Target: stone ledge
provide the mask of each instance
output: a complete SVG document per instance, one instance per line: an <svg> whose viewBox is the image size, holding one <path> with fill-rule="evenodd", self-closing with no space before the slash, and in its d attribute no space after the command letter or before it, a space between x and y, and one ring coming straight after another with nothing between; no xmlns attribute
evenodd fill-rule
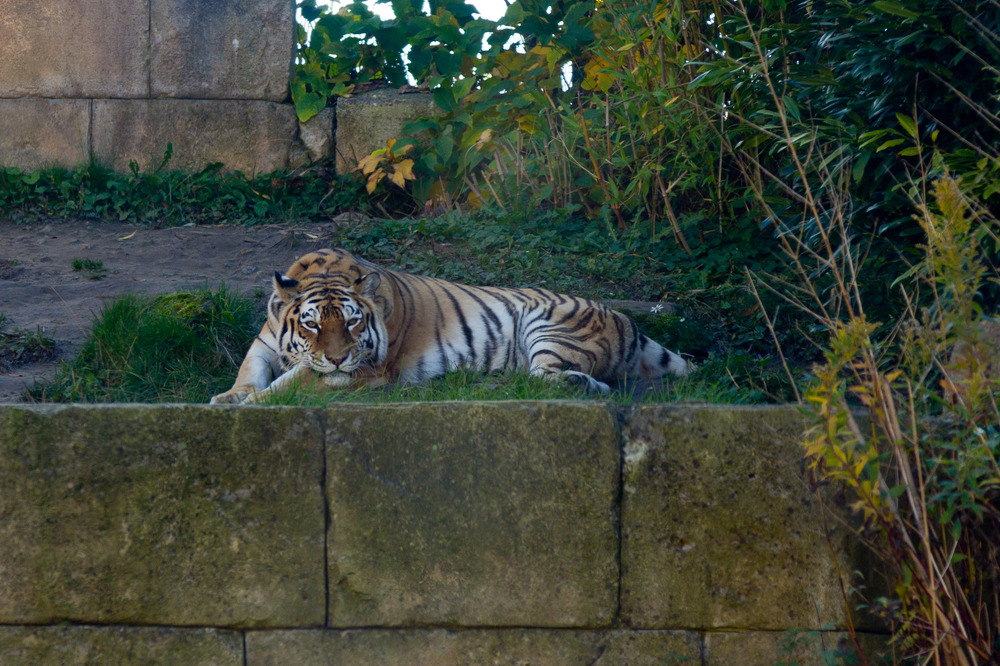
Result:
<svg viewBox="0 0 1000 666"><path fill-rule="evenodd" d="M324 409L175 406L0 406L0 623L88 622L241 627L544 627L570 629L698 630L820 628L845 626L834 563L844 571L871 570L846 532L834 534L835 561L819 528L819 507L800 476L797 438L804 422L793 408L646 406L621 410L595 401L346 405Z"/></svg>
<svg viewBox="0 0 1000 666"><path fill-rule="evenodd" d="M624 425L624 476L622 550L622 619L632 628L714 628L777 629L796 627L815 629L844 626L844 605L837 573L865 569L853 536L832 517L830 540L840 562L832 559L818 502L801 473L802 453L797 441L807 422L795 408L692 407L655 405L638 407Z"/></svg>
<svg viewBox="0 0 1000 666"><path fill-rule="evenodd" d="M182 629L167 627L147 627L43 626L18 627L0 626L0 652L4 666L31 666L48 665L71 666L95 664L105 664L145 666L156 664L182 664L186 666L244 666L243 636L241 632L212 629Z"/></svg>
<svg viewBox="0 0 1000 666"><path fill-rule="evenodd" d="M591 666L627 664L631 666L700 663L701 637L691 632L661 632L587 631L531 629L417 630L373 630L253 632L247 634L247 666L280 666L287 663L305 666L332 666L342 664L357 666L462 666L469 664L531 664L537 666Z"/></svg>
<svg viewBox="0 0 1000 666"><path fill-rule="evenodd" d="M467 626L610 626L617 609L618 575L617 555L618 439L611 411L602 403L547 402L541 403L434 403L381 406L342 406L328 410L327 452L330 529L328 538L331 627L437 624Z"/></svg>
<svg viewBox="0 0 1000 666"><path fill-rule="evenodd" d="M295 629L246 631L205 628L103 626L0 626L0 650L5 666L114 664L142 666L164 664L236 666L340 666L464 666L468 664L511 663L544 666L657 666L673 664L703 664L707 666L735 666L794 663L803 666L819 666L830 663L854 663L855 646L846 632L793 631L775 632L708 632L666 631L510 629L388 629L378 628L347 630ZM858 633L858 643L870 664L893 664L888 635Z"/></svg>
<svg viewBox="0 0 1000 666"><path fill-rule="evenodd" d="M825 666L829 664L856 664L857 649L847 632L789 630L780 632L730 631L708 632L704 639L704 666L740 666L754 664L794 664L798 666ZM888 635L865 633L858 633L856 638L870 666L894 664L892 650Z"/></svg>
<svg viewBox="0 0 1000 666"><path fill-rule="evenodd" d="M320 412L294 409L225 411L186 406L66 407L0 408L0 623L42 623L65 620L81 622L213 626L322 626L325 615L322 425Z"/></svg>

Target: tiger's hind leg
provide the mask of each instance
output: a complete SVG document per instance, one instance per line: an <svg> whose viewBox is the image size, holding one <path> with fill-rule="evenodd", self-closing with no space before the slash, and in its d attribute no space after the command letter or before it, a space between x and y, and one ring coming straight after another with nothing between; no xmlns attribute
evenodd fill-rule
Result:
<svg viewBox="0 0 1000 666"><path fill-rule="evenodd" d="M599 393L606 394L610 392L609 385L596 379L587 373L574 370L566 370L545 365L539 365L529 369L529 375L538 376L554 381L562 381L568 385L581 388L590 393Z"/></svg>

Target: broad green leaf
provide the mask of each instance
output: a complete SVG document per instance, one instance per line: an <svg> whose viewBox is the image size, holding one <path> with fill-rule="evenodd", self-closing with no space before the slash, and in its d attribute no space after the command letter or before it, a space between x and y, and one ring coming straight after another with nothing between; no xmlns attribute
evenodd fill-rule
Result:
<svg viewBox="0 0 1000 666"><path fill-rule="evenodd" d="M905 131L913 138L917 138L918 135L915 121L910 117L900 113L896 113L896 118Z"/></svg>
<svg viewBox="0 0 1000 666"><path fill-rule="evenodd" d="M901 144L905 142L905 139L892 139L885 142L879 146L876 150L876 152L881 152L887 149Z"/></svg>
<svg viewBox="0 0 1000 666"><path fill-rule="evenodd" d="M475 82L475 78L466 78L459 81L454 85L453 89L456 100L460 100L466 97L471 90Z"/></svg>
<svg viewBox="0 0 1000 666"><path fill-rule="evenodd" d="M302 122L307 121L325 108L328 100L325 96L310 92L305 92L299 95L295 95L294 88L292 96L295 108L298 119Z"/></svg>
<svg viewBox="0 0 1000 666"><path fill-rule="evenodd" d="M451 112L457 109L458 104L452 88L443 86L436 89L432 92L433 98L437 106L446 112Z"/></svg>
<svg viewBox="0 0 1000 666"><path fill-rule="evenodd" d="M878 0L871 5L882 12L901 17L915 19L920 17L920 14L903 6L901 3L890 0Z"/></svg>

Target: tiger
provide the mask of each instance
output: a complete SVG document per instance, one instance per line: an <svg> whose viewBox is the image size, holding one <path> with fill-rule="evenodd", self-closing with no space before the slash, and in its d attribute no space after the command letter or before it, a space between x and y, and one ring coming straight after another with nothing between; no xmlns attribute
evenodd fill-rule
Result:
<svg viewBox="0 0 1000 666"><path fill-rule="evenodd" d="M342 249L323 249L298 258L284 274L275 270L266 321L243 360L232 388L211 398L211 404L255 403L297 382L317 380L330 389L420 382L464 367L486 372L526 370L529 374L580 386L591 393L609 393L609 383L636 377L686 376L695 366L640 333L632 319L597 302L537 288L472 287L435 278L399 272L377 266Z"/></svg>

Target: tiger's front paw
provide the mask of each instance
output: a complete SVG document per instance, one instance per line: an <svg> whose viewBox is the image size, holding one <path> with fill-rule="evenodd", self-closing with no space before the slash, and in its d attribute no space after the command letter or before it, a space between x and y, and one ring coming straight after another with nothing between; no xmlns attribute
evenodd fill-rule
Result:
<svg viewBox="0 0 1000 666"><path fill-rule="evenodd" d="M210 404L214 405L221 404L242 404L256 391L255 387L248 385L242 385L240 386L235 386L231 389L225 392L216 395L211 398Z"/></svg>

